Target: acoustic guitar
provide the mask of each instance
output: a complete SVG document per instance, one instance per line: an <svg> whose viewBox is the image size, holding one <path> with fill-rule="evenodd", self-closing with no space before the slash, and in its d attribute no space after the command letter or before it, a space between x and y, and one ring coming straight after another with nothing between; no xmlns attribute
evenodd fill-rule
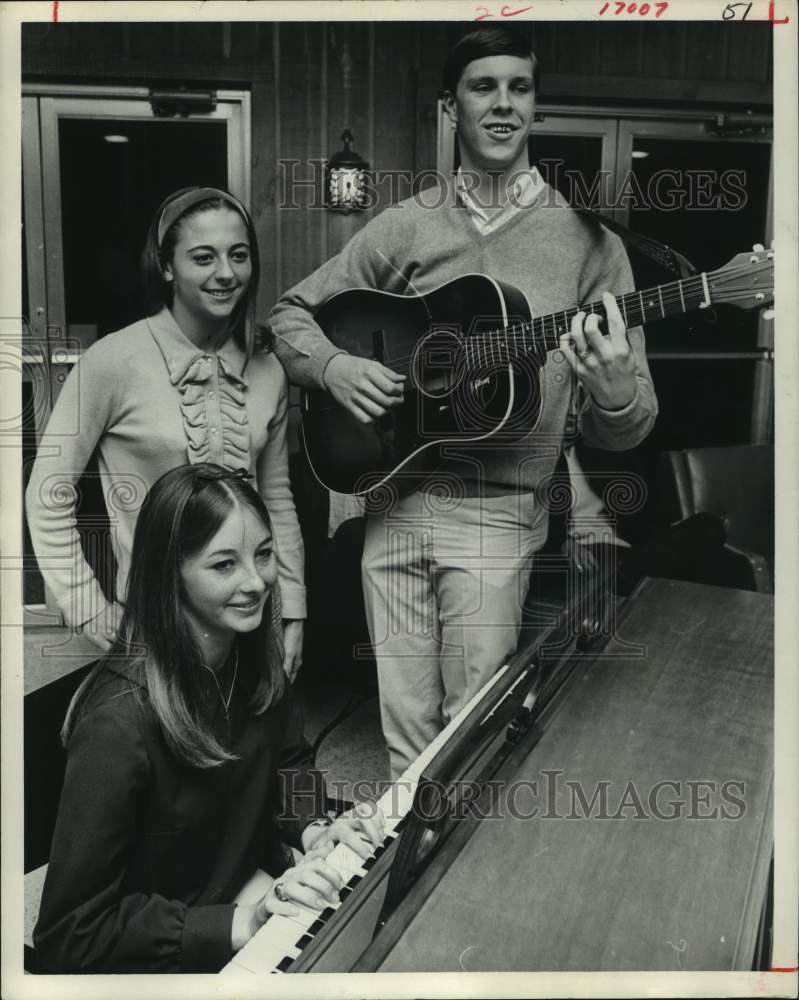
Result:
<svg viewBox="0 0 799 1000"><path fill-rule="evenodd" d="M540 370L580 309L606 317L601 301L535 318L531 317L526 298L518 289L482 274L469 274L448 282L426 294L401 295L366 289L345 290L326 299L314 317L333 345L357 357L373 359L406 376L403 403L371 423L362 423L323 390L305 390L302 399L302 436L309 463L319 483L331 490L360 497L389 490L396 497L417 488L439 463L442 444L466 445L494 438L497 444L517 439L533 429L541 409ZM773 303L773 251L757 249L736 255L722 268L619 297L617 303L628 328L727 302L748 310Z"/></svg>

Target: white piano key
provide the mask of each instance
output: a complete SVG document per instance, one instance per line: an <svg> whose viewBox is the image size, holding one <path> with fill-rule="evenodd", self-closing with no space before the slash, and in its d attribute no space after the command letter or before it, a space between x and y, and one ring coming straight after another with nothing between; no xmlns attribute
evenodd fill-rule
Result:
<svg viewBox="0 0 799 1000"><path fill-rule="evenodd" d="M266 928L267 924L238 953L233 961L238 969L243 970L251 974L268 973L274 969L284 956L283 949L264 937L258 940Z"/></svg>
<svg viewBox="0 0 799 1000"><path fill-rule="evenodd" d="M257 974L269 973L276 969L277 965L287 956L295 960L302 952L293 945L281 946L270 940L267 945L254 950L245 957L244 962L239 963L242 967L246 967L249 972Z"/></svg>

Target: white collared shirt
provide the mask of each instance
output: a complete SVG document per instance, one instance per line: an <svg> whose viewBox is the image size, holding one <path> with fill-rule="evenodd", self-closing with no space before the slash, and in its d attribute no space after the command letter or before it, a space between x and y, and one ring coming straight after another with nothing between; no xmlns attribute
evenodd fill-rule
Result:
<svg viewBox="0 0 799 1000"><path fill-rule="evenodd" d="M489 214L481 205L476 202L459 166L455 180L456 190L470 218L480 233L486 235L499 227L517 212L532 205L546 185L536 167L532 167L516 175L512 188L508 193L508 198L501 208L495 209Z"/></svg>

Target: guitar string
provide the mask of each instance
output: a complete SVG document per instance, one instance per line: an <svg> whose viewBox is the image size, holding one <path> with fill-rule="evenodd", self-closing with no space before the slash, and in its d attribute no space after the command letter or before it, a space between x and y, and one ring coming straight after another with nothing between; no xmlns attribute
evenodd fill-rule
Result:
<svg viewBox="0 0 799 1000"><path fill-rule="evenodd" d="M491 339L511 339L517 348L515 358L519 357L517 341L527 348L530 334L534 337L530 350L535 350L537 339L545 346L548 339L552 339L552 331L546 328L548 323L555 327L557 317L565 317L568 325L579 310L594 313L594 306L606 318L603 303L597 302L577 307L573 306L505 329L497 329L472 335L460 343L460 348L467 353L472 346L472 341L476 341L473 350L478 353L481 347L486 351L492 350ZM664 305L682 304L686 295L701 294L704 298L705 291L702 274L675 282L625 294L616 300L634 312L634 321L627 325L636 325L640 322L652 322L665 317L656 315L648 318L640 300L644 296L653 300L653 293L658 292L656 303L651 309L656 313L660 312L660 302ZM752 272L752 266L740 265L723 272L725 279ZM410 354L391 359L395 370L410 364L415 355ZM635 320L636 312L642 313L640 321ZM766 270L774 265L763 264L761 269ZM683 312L695 311L696 307L690 307Z"/></svg>

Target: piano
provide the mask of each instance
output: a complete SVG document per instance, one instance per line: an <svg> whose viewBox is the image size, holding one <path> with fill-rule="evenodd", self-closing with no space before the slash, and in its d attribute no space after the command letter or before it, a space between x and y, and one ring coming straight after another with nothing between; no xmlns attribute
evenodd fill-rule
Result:
<svg viewBox="0 0 799 1000"><path fill-rule="evenodd" d="M221 972L225 976L348 971L431 971L746 970L769 966L770 861L772 856L773 598L769 595L648 578L620 608L596 580L513 656L378 802L386 818L386 839L365 862L344 845L336 845L328 859L346 881L338 903L321 911L301 907L297 917L273 916Z"/></svg>

